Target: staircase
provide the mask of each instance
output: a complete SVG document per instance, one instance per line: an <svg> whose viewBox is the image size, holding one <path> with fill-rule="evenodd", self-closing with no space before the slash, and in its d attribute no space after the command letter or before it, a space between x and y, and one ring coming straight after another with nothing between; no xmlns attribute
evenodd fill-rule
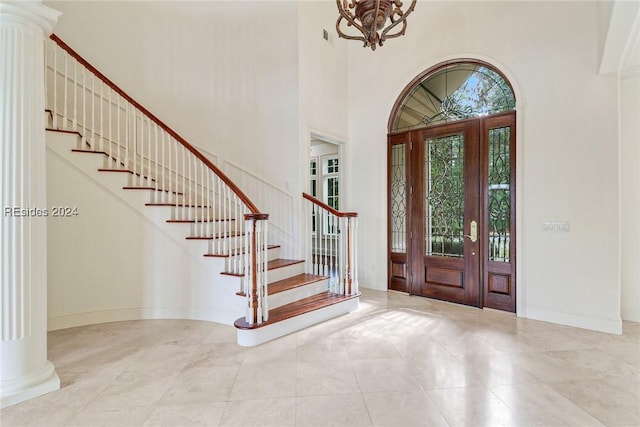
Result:
<svg viewBox="0 0 640 427"><path fill-rule="evenodd" d="M305 214L314 221L331 222L337 231L331 236L314 235L312 230L321 230L321 223L305 225L303 251L305 259L280 259L280 245L268 243L268 214L260 212L247 196L202 154L83 59L54 34L47 45L46 69L47 117L47 149L136 210L149 221L162 229L212 270L209 287L219 287L213 295L220 300L213 310L221 312L192 316L236 325L239 345L254 346L354 310L358 307L355 243L356 214L339 212L304 194ZM168 316L182 316L178 312Z"/></svg>

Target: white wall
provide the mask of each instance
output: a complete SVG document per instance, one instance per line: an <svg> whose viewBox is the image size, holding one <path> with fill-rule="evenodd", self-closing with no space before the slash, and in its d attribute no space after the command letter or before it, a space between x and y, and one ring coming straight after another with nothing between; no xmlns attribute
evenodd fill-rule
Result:
<svg viewBox="0 0 640 427"><path fill-rule="evenodd" d="M304 1L298 3L299 73L300 113L299 139L300 149L299 157L300 179L296 186L296 196L303 192L309 192L309 159L311 155L310 140L318 137L341 145L341 180L348 181L350 172L347 167L344 171L344 166L349 156L348 151L348 93L347 86L348 44L342 40L338 40L335 31L336 9L334 1ZM349 208L349 194L343 193L341 197L342 207ZM328 41L323 38L323 29L328 30ZM297 198L296 201L298 210L303 199Z"/></svg>
<svg viewBox="0 0 640 427"><path fill-rule="evenodd" d="M63 2L53 1L48 4L64 13L53 31L123 89L189 141L283 188L291 181L298 181L299 165L298 135L299 93L298 76L297 3L284 1L200 2L109 2Z"/></svg>
<svg viewBox="0 0 640 427"><path fill-rule="evenodd" d="M622 299L622 319L640 322L640 176L640 120L640 73L632 76L623 77L620 82L621 100L621 147L620 151L621 167L621 251L623 255L621 265Z"/></svg>
<svg viewBox="0 0 640 427"><path fill-rule="evenodd" d="M361 230L381 230L360 235L360 285L386 290L386 124L396 98L414 76L445 59L471 57L487 60L505 72L515 87L518 104L518 192L517 197L518 225L518 314L524 316L613 332L620 332L620 299L618 217L617 80L614 76L597 76L598 54L597 32L598 8L596 2L420 2L411 16L406 36L388 42L373 53L355 43L350 47L349 89L350 113L350 141L352 145L351 184L355 209L361 213ZM570 233L544 233L540 223L545 220L570 221Z"/></svg>

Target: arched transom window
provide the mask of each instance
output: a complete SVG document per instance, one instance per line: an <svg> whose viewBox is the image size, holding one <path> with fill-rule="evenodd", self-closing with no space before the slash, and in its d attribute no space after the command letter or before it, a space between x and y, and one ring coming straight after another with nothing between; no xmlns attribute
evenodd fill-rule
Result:
<svg viewBox="0 0 640 427"><path fill-rule="evenodd" d="M413 84L409 85L405 95L401 99L401 105L395 108L396 113L392 120L390 131L392 132L419 128L441 123L491 115L515 109L515 99L512 89L506 79L499 73L493 69L488 64L476 61L457 61L438 66L434 71L428 71L416 79Z"/></svg>

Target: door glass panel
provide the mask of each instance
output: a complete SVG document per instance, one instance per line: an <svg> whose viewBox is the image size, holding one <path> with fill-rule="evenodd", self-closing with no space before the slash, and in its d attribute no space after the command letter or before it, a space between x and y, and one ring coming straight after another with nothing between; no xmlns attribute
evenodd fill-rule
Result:
<svg viewBox="0 0 640 427"><path fill-rule="evenodd" d="M464 236L463 232L464 216L464 141L463 134L427 139L425 143L425 184L426 192L425 215L425 247L426 255L432 255L462 258L464 251Z"/></svg>
<svg viewBox="0 0 640 427"><path fill-rule="evenodd" d="M510 262L510 256L509 250L510 246L511 203L510 190L510 127L503 127L489 130L489 148L488 187L489 221L489 260L497 262Z"/></svg>
<svg viewBox="0 0 640 427"><path fill-rule="evenodd" d="M392 219L391 224L391 251L402 253L406 252L406 224L407 214L406 210L407 204L406 189L407 185L406 178L406 144L392 145L391 154L391 215Z"/></svg>

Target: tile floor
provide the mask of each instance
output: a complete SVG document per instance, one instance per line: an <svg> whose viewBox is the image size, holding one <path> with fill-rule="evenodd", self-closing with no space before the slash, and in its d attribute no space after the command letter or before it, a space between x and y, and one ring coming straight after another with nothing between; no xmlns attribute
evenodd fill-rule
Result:
<svg viewBox="0 0 640 427"><path fill-rule="evenodd" d="M518 318L506 313L476 309L400 294L365 290L358 311L255 348L241 348L235 344L235 328L206 322L171 320L118 322L57 331L49 333L49 359L53 362L62 381L61 390L0 411L1 427L25 426L282 426L328 425L433 426L631 426L640 426L640 323L625 323L622 337Z"/></svg>

